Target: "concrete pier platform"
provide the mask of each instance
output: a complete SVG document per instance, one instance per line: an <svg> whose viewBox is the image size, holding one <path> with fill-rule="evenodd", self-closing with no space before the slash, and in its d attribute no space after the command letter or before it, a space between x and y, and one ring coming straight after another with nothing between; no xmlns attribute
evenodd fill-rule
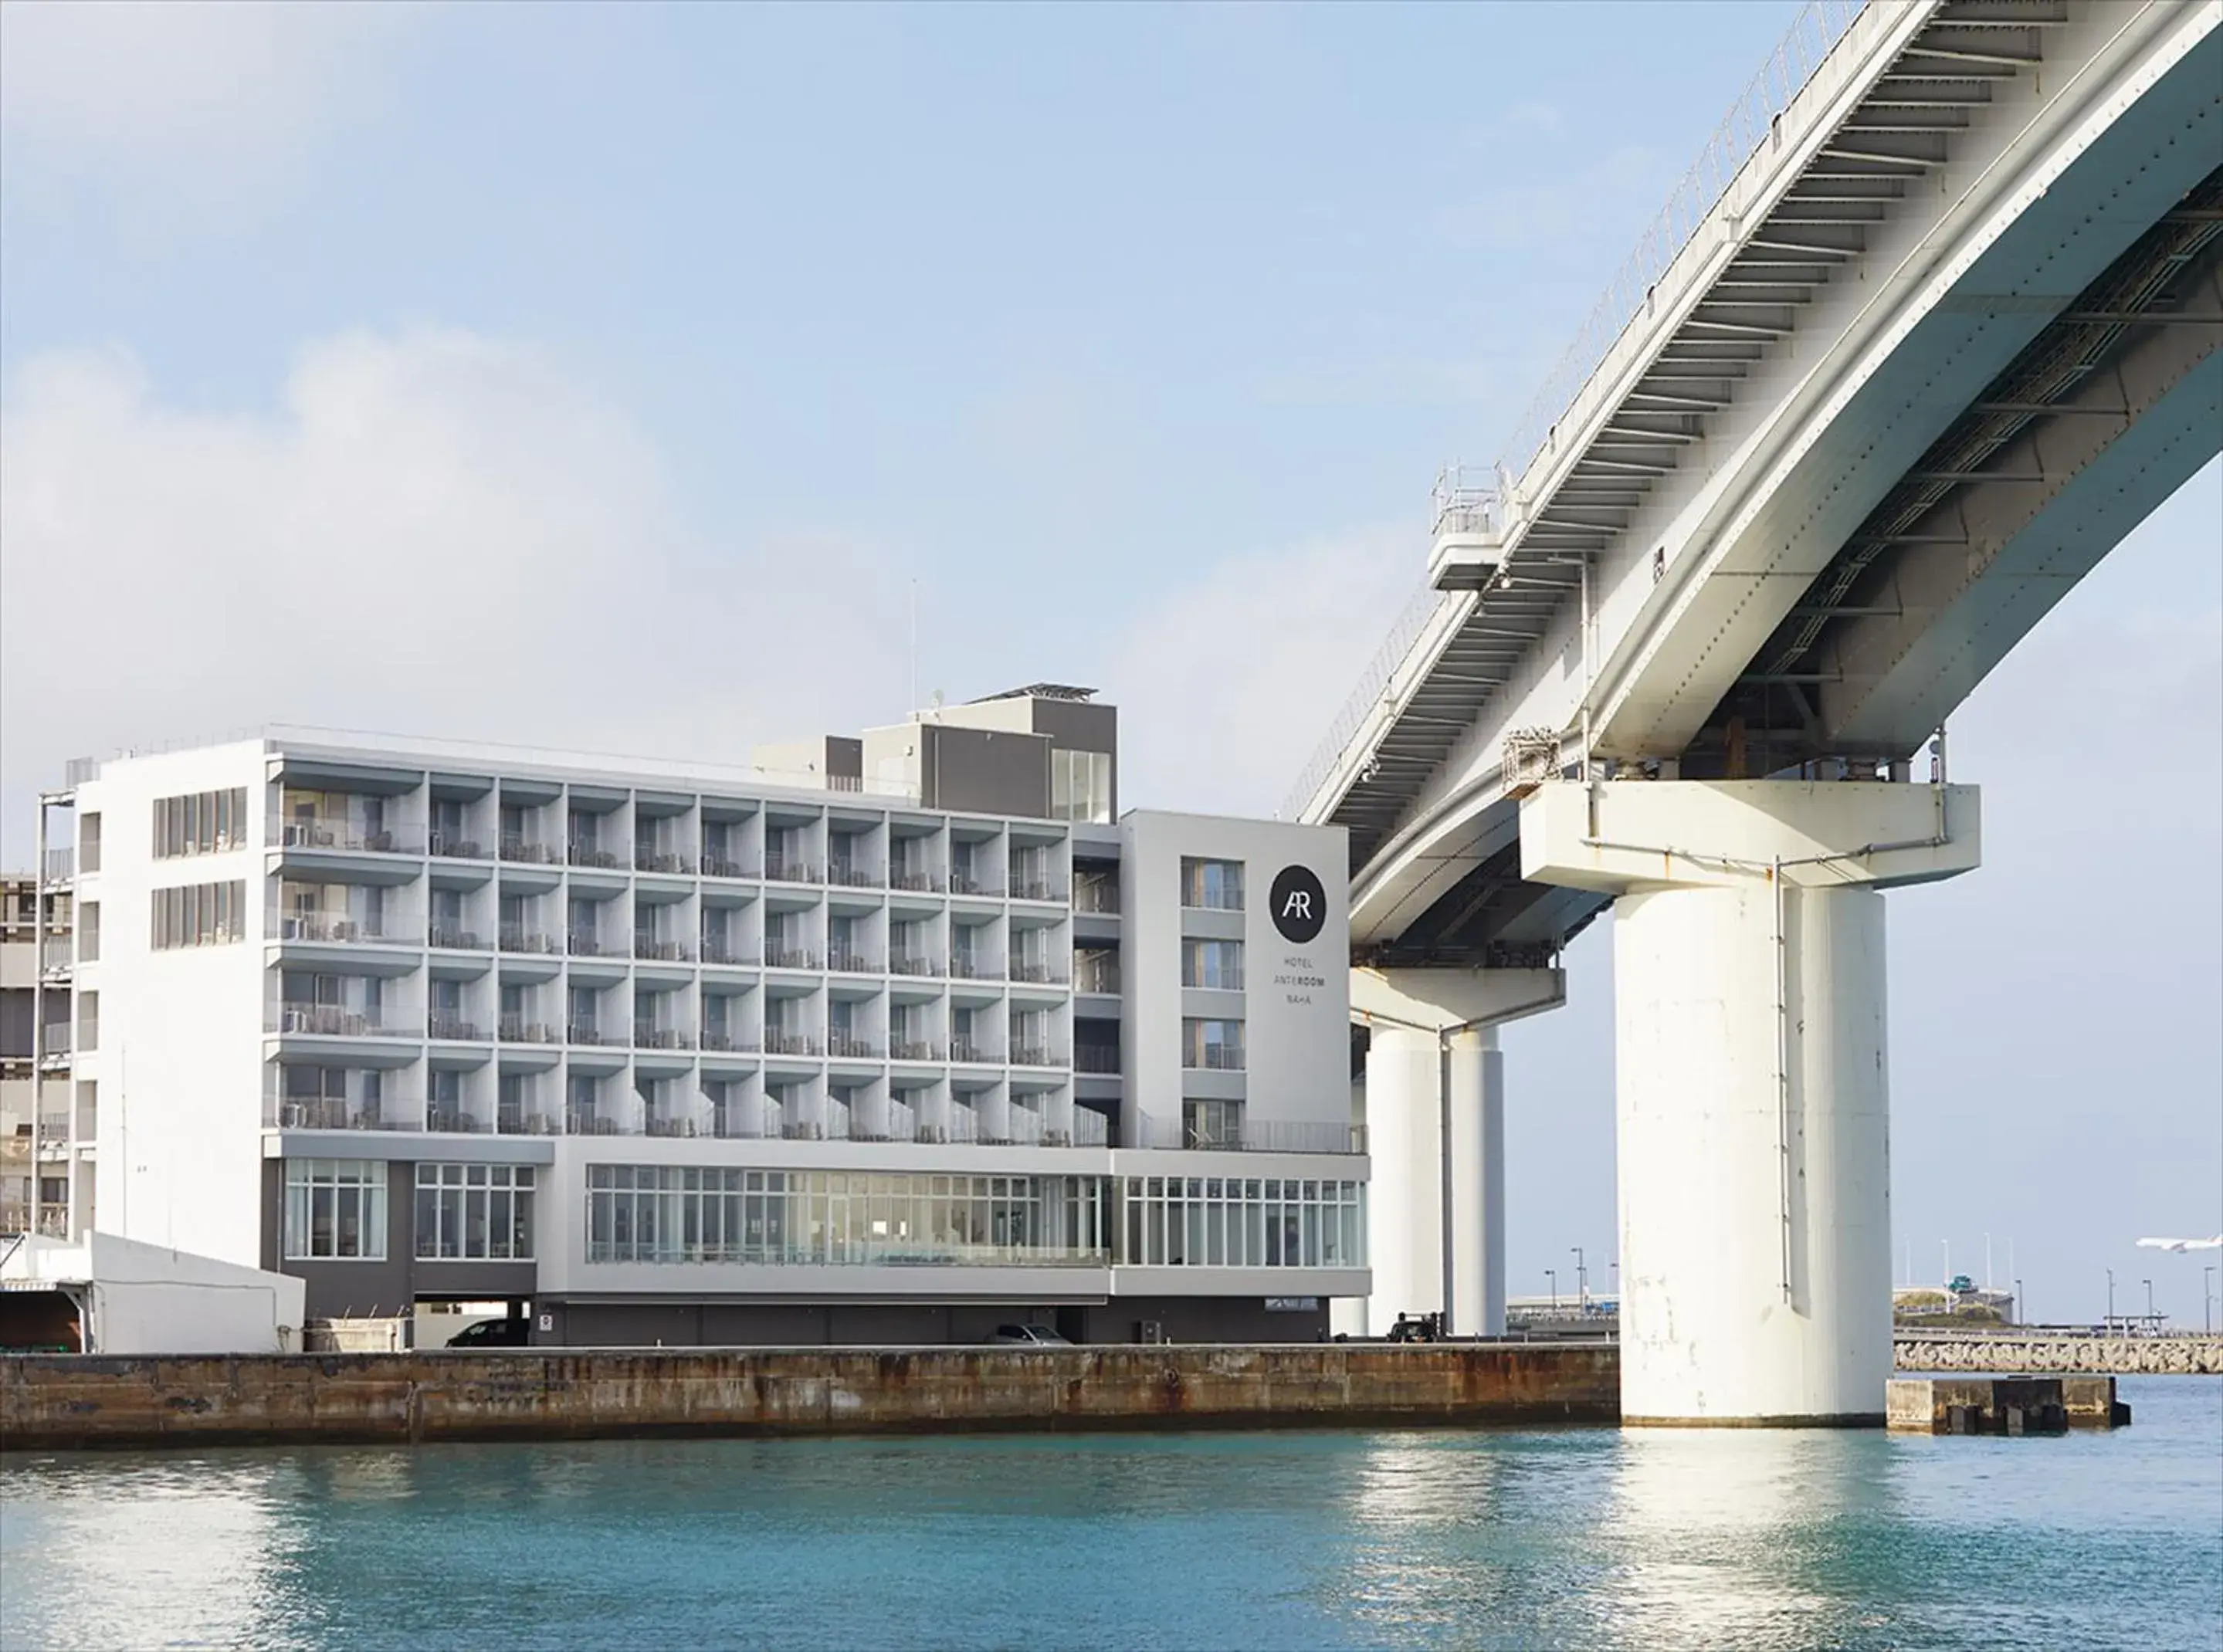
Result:
<svg viewBox="0 0 2223 1652"><path fill-rule="evenodd" d="M2072 1428L2114 1428L2130 1424L2131 1407L2116 1398L2113 1377L2017 1378L1921 1378L1892 1379L1886 1391L1886 1426L1890 1430L1932 1434L2060 1434Z"/></svg>
<svg viewBox="0 0 2223 1652"><path fill-rule="evenodd" d="M457 1351L318 1355L0 1357L0 1450L297 1442L382 1442L671 1435L740 1435L1157 1429L1614 1423L1619 1420L1618 1353L1610 1344L1367 1344L1263 1346Z"/></svg>

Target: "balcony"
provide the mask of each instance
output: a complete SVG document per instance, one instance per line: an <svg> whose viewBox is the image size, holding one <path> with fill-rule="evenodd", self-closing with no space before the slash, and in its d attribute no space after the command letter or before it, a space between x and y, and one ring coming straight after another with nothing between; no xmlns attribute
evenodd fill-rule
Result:
<svg viewBox="0 0 2223 1652"><path fill-rule="evenodd" d="M1244 1046L1214 1044L1184 1052L1183 1066L1185 1070L1239 1071L1246 1069Z"/></svg>
<svg viewBox="0 0 2223 1652"><path fill-rule="evenodd" d="M937 1046L929 1040L899 1040L891 1043L890 1058L897 1061L935 1062L944 1058Z"/></svg>
<svg viewBox="0 0 2223 1652"><path fill-rule="evenodd" d="M683 1050L694 1048L693 1036L682 1028L659 1027L649 1023L636 1021L633 1032L633 1047L645 1049Z"/></svg>
<svg viewBox="0 0 2223 1652"><path fill-rule="evenodd" d="M636 871L658 874L690 875L695 870L692 857L677 851L652 850L636 847L633 861Z"/></svg>
<svg viewBox="0 0 2223 1652"><path fill-rule="evenodd" d="M971 952L954 952L949 961L948 974L951 979L1003 980L1003 964L1001 960Z"/></svg>
<svg viewBox="0 0 2223 1652"><path fill-rule="evenodd" d="M816 1039L804 1033L778 1031L767 1031L764 1039L765 1054L814 1057L822 1053Z"/></svg>
<svg viewBox="0 0 2223 1652"><path fill-rule="evenodd" d="M704 876L724 878L753 878L758 875L742 862L727 857L706 854L702 858L702 871Z"/></svg>
<svg viewBox="0 0 2223 1652"><path fill-rule="evenodd" d="M618 870L624 864L618 852L592 841L574 838L567 845L567 861L570 866L601 870Z"/></svg>
<svg viewBox="0 0 2223 1652"><path fill-rule="evenodd" d="M337 1098L278 1098L266 1099L263 1124L268 1128L366 1131L414 1131L422 1128L418 1103L393 1097L356 1102Z"/></svg>
<svg viewBox="0 0 2223 1652"><path fill-rule="evenodd" d="M484 1041L488 1037L487 1031L475 1022L459 1015L435 1014L428 1017L427 1032L430 1038L437 1040L473 1042Z"/></svg>
<svg viewBox="0 0 2223 1652"><path fill-rule="evenodd" d="M816 970L819 966L817 955L807 949L781 945L768 945L765 950L765 967L795 970Z"/></svg>
<svg viewBox="0 0 2223 1652"><path fill-rule="evenodd" d="M938 960L924 954L905 954L897 956L890 962L890 972L896 975L919 977L932 977L942 974L942 968Z"/></svg>
<svg viewBox="0 0 2223 1652"><path fill-rule="evenodd" d="M1120 977L1116 958L1085 958L1076 959L1074 985L1077 992L1116 996L1120 990Z"/></svg>
<svg viewBox="0 0 2223 1652"><path fill-rule="evenodd" d="M49 983L66 982L71 977L74 963L72 940L67 936L58 939L47 939L40 947L40 966L42 977Z"/></svg>
<svg viewBox="0 0 2223 1652"><path fill-rule="evenodd" d="M1064 902L1068 900L1068 892L1063 885L1053 881L1043 879L1022 879L1013 878L1009 896L1013 899L1037 901Z"/></svg>
<svg viewBox="0 0 2223 1652"><path fill-rule="evenodd" d="M564 1134L576 1136L601 1136L636 1135L643 1134L641 1129L590 1110L574 1108L567 1109L564 1120Z"/></svg>
<svg viewBox="0 0 2223 1652"><path fill-rule="evenodd" d="M66 883L73 880L76 870L76 851L70 847L47 849L42 869L44 881L48 883Z"/></svg>
<svg viewBox="0 0 2223 1652"><path fill-rule="evenodd" d="M1109 1146L1110 1132L1108 1121L1104 1115L1086 1108L1076 1107L1073 1113L1073 1126L1070 1134L1072 1146L1086 1147L1100 1147Z"/></svg>
<svg viewBox="0 0 2223 1652"><path fill-rule="evenodd" d="M494 1128L496 1134L506 1135L551 1136L560 1134L561 1121L542 1113L517 1105L498 1106Z"/></svg>
<svg viewBox="0 0 2223 1652"><path fill-rule="evenodd" d="M753 966L759 961L738 945L721 939L715 939L705 937L701 945L701 961L707 964Z"/></svg>
<svg viewBox="0 0 2223 1652"><path fill-rule="evenodd" d="M1082 1073L1117 1075L1122 1071L1120 1049L1115 1046L1081 1044L1075 1046L1074 1064L1075 1071Z"/></svg>
<svg viewBox="0 0 2223 1652"><path fill-rule="evenodd" d="M985 881L969 873L953 872L948 878L948 892L953 895L979 896L998 896L1001 891L989 886Z"/></svg>
<svg viewBox="0 0 2223 1652"><path fill-rule="evenodd" d="M337 1037L359 1037L402 1034L400 1025L387 1021L376 1010L356 1011L337 1005L292 1003L280 1005L265 1028L276 1033Z"/></svg>
<svg viewBox="0 0 2223 1652"><path fill-rule="evenodd" d="M1021 960L1011 964L1008 979L1015 983L1041 984L1066 984L1069 973L1062 965L1042 960Z"/></svg>
<svg viewBox="0 0 2223 1652"><path fill-rule="evenodd" d="M650 1116L645 1122L645 1134L652 1137L686 1139L695 1137L702 1133L696 1119Z"/></svg>
<svg viewBox="0 0 2223 1652"><path fill-rule="evenodd" d="M502 1042L552 1045L559 1041L556 1029L551 1026L530 1021L520 1015L501 1015L498 1023L498 1037Z"/></svg>
<svg viewBox="0 0 2223 1652"><path fill-rule="evenodd" d="M72 1048L73 1028L72 1024L65 1022L51 1022L44 1027L40 1042L41 1065L48 1067L69 1065Z"/></svg>
<svg viewBox="0 0 2223 1652"><path fill-rule="evenodd" d="M638 960L675 962L693 960L695 949L683 940L658 939L637 933L633 939L633 956Z"/></svg>
<svg viewBox="0 0 2223 1652"><path fill-rule="evenodd" d="M571 931L567 933L565 950L569 955L577 957L622 957L623 953L618 947L605 943L595 932Z"/></svg>
<svg viewBox="0 0 2223 1652"><path fill-rule="evenodd" d="M942 881L928 870L899 869L891 870L887 885L896 890L927 893L940 892Z"/></svg>
<svg viewBox="0 0 2223 1652"><path fill-rule="evenodd" d="M800 857L791 857L777 851L766 854L764 872L765 880L795 883L816 884L822 881L818 870L812 863Z"/></svg>
<svg viewBox="0 0 2223 1652"><path fill-rule="evenodd" d="M356 919L342 914L309 911L272 913L269 927L272 938L286 941L336 944L413 945L412 938L406 938L383 920Z"/></svg>
<svg viewBox="0 0 2223 1652"><path fill-rule="evenodd" d="M878 1046L868 1037L854 1033L836 1031L829 1033L827 1041L828 1056L838 1058L878 1059L879 1053Z"/></svg>
<svg viewBox="0 0 2223 1652"><path fill-rule="evenodd" d="M531 864L553 865L558 864L559 857L554 845L514 834L503 834L499 847L499 858L505 862Z"/></svg>
<svg viewBox="0 0 2223 1652"><path fill-rule="evenodd" d="M600 1046L613 1041L594 1024L582 1021L572 1021L568 1024L566 1030L567 1042L573 1046Z"/></svg>
<svg viewBox="0 0 2223 1652"><path fill-rule="evenodd" d="M837 946L829 952L828 966L830 970L847 973L877 974L882 971L878 959L865 952L852 948Z"/></svg>
<svg viewBox="0 0 2223 1652"><path fill-rule="evenodd" d="M828 870L827 880L829 884L844 887L877 889L885 887L885 878L882 874L868 867L837 858L831 863Z"/></svg>
<svg viewBox="0 0 2223 1652"><path fill-rule="evenodd" d="M272 824L274 845L284 848L412 855L424 853L424 842L405 829L384 828L371 830L342 817L318 817L274 820Z"/></svg>
<svg viewBox="0 0 2223 1652"><path fill-rule="evenodd" d="M434 1103L428 1107L425 1123L426 1131L436 1134L479 1134L490 1133L486 1122L463 1111L456 1104Z"/></svg>
<svg viewBox="0 0 2223 1652"><path fill-rule="evenodd" d="M1076 881L1073 889L1072 909L1083 914L1118 915L1121 910L1119 889L1116 882L1111 879L1085 878Z"/></svg>
<svg viewBox="0 0 2223 1652"><path fill-rule="evenodd" d="M703 1052L731 1053L756 1052L759 1047L756 1042L739 1034L723 1030L707 1030L701 1034L700 1047Z"/></svg>
<svg viewBox="0 0 2223 1652"><path fill-rule="evenodd" d="M1195 1120L1176 1121L1137 1113L1137 1147L1197 1151L1354 1155L1367 1152L1364 1128L1344 1123L1236 1120L1215 1129Z"/></svg>
<svg viewBox="0 0 2223 1652"><path fill-rule="evenodd" d="M969 1039L952 1039L949 1057L952 1062L986 1065L998 1065L1001 1059L985 1046Z"/></svg>
<svg viewBox="0 0 2223 1652"><path fill-rule="evenodd" d="M499 951L507 953L554 955L558 950L555 939L551 935L520 926L502 926L499 938Z"/></svg>
<svg viewBox="0 0 2223 1652"><path fill-rule="evenodd" d="M435 925L428 932L429 945L435 950L488 951L488 944L484 937L472 930Z"/></svg>
<svg viewBox="0 0 2223 1652"><path fill-rule="evenodd" d="M489 857L484 845L478 839L452 836L436 831L430 837L431 853L437 857L474 859L485 859Z"/></svg>
<svg viewBox="0 0 2223 1652"><path fill-rule="evenodd" d="M1050 1046L1038 1044L1014 1045L1010 1054L1010 1065L1042 1068L1051 1067L1062 1068L1067 1065L1060 1053Z"/></svg>

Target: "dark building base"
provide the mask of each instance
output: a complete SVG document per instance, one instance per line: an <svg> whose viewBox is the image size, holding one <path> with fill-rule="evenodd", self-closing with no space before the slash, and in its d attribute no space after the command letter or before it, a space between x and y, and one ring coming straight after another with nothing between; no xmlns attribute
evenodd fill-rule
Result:
<svg viewBox="0 0 2223 1652"><path fill-rule="evenodd" d="M1326 1298L1300 1311L1269 1310L1258 1297L1126 1298L1088 1304L681 1302L540 1297L533 1299L532 1342L545 1347L914 1347L978 1344L986 1341L1001 1324L1046 1325L1074 1343L1293 1343L1326 1341L1328 1319Z"/></svg>

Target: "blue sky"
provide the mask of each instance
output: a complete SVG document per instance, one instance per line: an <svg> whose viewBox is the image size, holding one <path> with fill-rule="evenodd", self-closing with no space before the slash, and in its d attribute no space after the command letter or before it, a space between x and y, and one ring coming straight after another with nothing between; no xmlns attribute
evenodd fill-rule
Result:
<svg viewBox="0 0 2223 1652"><path fill-rule="evenodd" d="M755 740L889 719L907 700L915 585L922 688L963 696L1042 676L1098 683L1124 707L1128 802L1269 811L1420 573L1426 487L1438 464L1491 458L1561 348L1792 13L1788 4L1365 8L57 7L16 2L0 20L0 599L12 612L0 681L0 853L28 857L28 797L68 757L280 719L731 760ZM2128 1249L2136 1234L2223 1224L2223 1081L2218 1074L2223 485L2212 466L2049 620L1955 722L1955 775L1987 784L1987 869L1892 901L1897 1213L1924 1278L2009 1238L2040 1312L2096 1312L2106 1265L2196 1319L2198 1266ZM1573 1008L1511 1031L1514 1288L1536 1290L1572 1244L1612 1255L1609 941L1603 926L1576 948ZM54 602L87 619L28 638L19 615Z"/></svg>

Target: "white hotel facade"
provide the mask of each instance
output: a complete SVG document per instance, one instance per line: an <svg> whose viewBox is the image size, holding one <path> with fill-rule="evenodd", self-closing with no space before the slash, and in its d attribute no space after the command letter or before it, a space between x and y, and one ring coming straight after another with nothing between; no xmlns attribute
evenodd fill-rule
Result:
<svg viewBox="0 0 2223 1652"><path fill-rule="evenodd" d="M1330 1299L1366 1296L1366 1158L1352 1118L1348 1031L1345 843L1340 828L1116 809L1116 713L1079 691L1041 685L865 733L761 751L751 769L722 771L494 748L287 734L80 765L41 818L75 903L73 1077L91 1166L71 1224L302 1276L312 1316L395 1313L420 1302L505 1299L547 1344L969 1341L1015 1317L1051 1322L1074 1340L1307 1340L1326 1334Z"/></svg>

